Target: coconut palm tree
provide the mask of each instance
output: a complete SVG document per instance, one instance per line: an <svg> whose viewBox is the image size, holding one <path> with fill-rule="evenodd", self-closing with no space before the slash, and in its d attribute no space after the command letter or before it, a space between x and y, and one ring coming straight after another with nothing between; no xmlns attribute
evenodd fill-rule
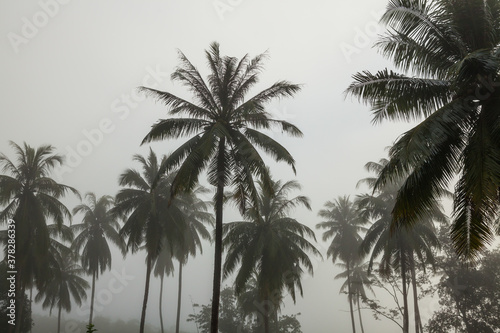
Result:
<svg viewBox="0 0 500 333"><path fill-rule="evenodd" d="M164 245L155 260L154 264L153 273L155 277L160 277L159 307L160 327L160 332L164 333L163 317L162 304L163 294L164 276L170 276L174 271L174 267L172 249L166 236L162 242Z"/></svg>
<svg viewBox="0 0 500 333"><path fill-rule="evenodd" d="M21 300L27 288L34 282L40 287L49 280L48 264L50 240L49 233L47 229L47 220L52 219L60 228L63 224L65 218L71 219L71 213L59 200L69 192L78 193L74 188L58 183L50 177L52 170L63 162L63 157L54 153L54 147L47 145L43 145L35 149L25 143L22 147L13 142L9 142L16 154L16 161L12 161L4 154L0 152L0 168L11 175L0 175L0 205L5 207L0 213L0 223L5 223L11 218L15 221L16 239L16 299ZM22 323L22 306L16 315L18 321ZM19 332L20 325L18 325L15 332Z"/></svg>
<svg viewBox="0 0 500 333"><path fill-rule="evenodd" d="M110 241L120 248L123 254L125 251L125 247L122 239L119 234L120 227L117 216L111 213L114 202L112 197L108 195L104 195L98 199L94 193L90 192L85 195L87 203L82 203L73 209L73 214L84 213L82 223L76 224L72 226L72 230L76 235L72 245L73 251L80 253L81 265L92 277L91 301L90 306L89 325L92 325L96 278L107 269L111 269L112 257L108 241Z"/></svg>
<svg viewBox="0 0 500 333"><path fill-rule="evenodd" d="M379 265L378 270L383 276L389 276L394 268L400 271L403 297L403 332L408 332L409 328L408 301L408 292L407 287L409 279L407 274L410 274L413 288L415 319L415 332L422 332L422 325L420 321L416 283L416 265L415 256L423 268L429 264L433 265L433 249L439 248L439 242L435 232L433 221L446 222L446 217L442 212L442 207L438 202L434 202L421 217L418 224L414 224L411 228L399 228L393 229L393 209L397 199L398 191L404 179L397 182L389 183L382 189L376 190L370 194L359 195L356 201L360 209L360 214L365 218L373 221L360 245L360 252L362 256L370 255L368 270L372 270L375 259L382 255ZM380 174L389 161L382 158L379 163L370 162L365 165L366 170ZM377 182L377 178L371 177L360 180L373 188ZM446 190L440 190L444 195Z"/></svg>
<svg viewBox="0 0 500 333"><path fill-rule="evenodd" d="M208 170L208 182L216 188L214 202L216 226L215 235L215 250L211 326L211 333L217 333L222 261L222 233L224 190L228 185L238 190L237 200L242 213L250 206L256 205L258 198L258 193L254 183L255 178L260 179L266 188L271 189L271 184L266 165L257 149L258 148L269 154L277 161L285 161L295 170L295 161L289 152L281 145L260 130L267 130L276 127L281 131L296 136L303 135L299 129L286 121L274 119L265 111L265 105L272 100L292 96L301 89L298 85L283 81L279 81L250 98L246 98L249 90L257 83L265 55L261 54L251 59L246 55L240 60L234 57L221 56L218 43L212 43L205 54L211 71L206 82L195 67L183 53L179 52L180 64L171 77L187 86L193 95L194 103L169 93L145 87L141 89L168 106L170 118L159 120L145 137L143 143L160 140L190 136L188 140L172 153L164 168L180 168L173 182L172 194L193 189L197 182L202 171Z"/></svg>
<svg viewBox="0 0 500 333"><path fill-rule="evenodd" d="M63 256L54 253L56 260L50 268L51 272L51 279L35 297L35 301L43 301L42 305L43 309L50 308L50 313L55 306L58 310L58 318L57 333L61 332L60 331L61 313L63 309L70 313L71 309L71 297L77 305L82 305L82 300L86 299L86 290L89 286L88 282L81 276L85 274L84 269L76 263L74 256L69 253L69 248Z"/></svg>
<svg viewBox="0 0 500 333"><path fill-rule="evenodd" d="M391 0L381 21L388 25L388 32L376 43L382 54L391 59L397 68L408 74L400 74L386 69L373 74L367 71L355 74L354 81L346 92L372 105L374 123L384 120L422 120L419 124L402 135L390 151L390 163L385 166L377 183L377 189L404 173L408 176L398 193L394 211L394 224L413 225L420 219L430 205L441 196L441 189L447 187L456 175L460 176L454 191L454 219L451 233L456 252L464 259L473 261L493 238L499 210L498 189L500 185L500 142L497 138L500 133L498 108L499 104L498 75L500 67L500 58L498 50L500 43L500 2L488 0L449 1L433 0Z"/></svg>
<svg viewBox="0 0 500 333"><path fill-rule="evenodd" d="M198 186L190 193L185 193L179 196L179 204L185 214L187 226L183 242L174 247L174 257L179 261L178 280L178 295L176 321L176 333L179 333L180 327L181 295L182 297L182 278L183 266L187 264L189 256L196 256L198 250L202 254L202 245L201 240L211 240L210 232L206 229L205 224L209 224L213 226L213 215L207 211L212 203L199 198L199 195L206 194L208 190L202 186Z"/></svg>
<svg viewBox="0 0 500 333"><path fill-rule="evenodd" d="M243 216L245 220L241 221L228 223L223 227L224 235L223 245L227 252L226 259L223 269L225 278L237 270L234 284L236 296L246 291L246 286L250 279L255 276L261 305L268 305L264 314L264 325L265 333L269 332L270 314L276 318L284 292L288 292L295 303L296 297L296 288L303 295L301 279L305 269L313 275L313 267L308 252L314 255L321 256L319 252L307 238L311 238L316 241L314 231L295 219L289 216L290 211L299 206L303 206L310 210L309 198L301 195L289 199L288 195L291 191L302 189L297 181L282 182L278 181L271 181L272 193L267 192L266 187L262 182L258 182L259 190L258 206L248 209Z"/></svg>
<svg viewBox="0 0 500 333"><path fill-rule="evenodd" d="M167 176L160 172L160 166L166 159L165 155L160 161L151 149L147 159L140 155L134 155L133 159L142 165L142 175L138 170L128 169L120 175L119 184L123 187L116 196L115 206L112 210L115 215L123 217L124 223L119 234L126 239L126 250L134 253L141 249L146 249L146 279L140 326L140 333L144 333L146 310L149 292L149 285L153 264L164 247L169 245L172 240L182 241L186 227L185 217L170 194L170 187L172 175Z"/></svg>
<svg viewBox="0 0 500 333"><path fill-rule="evenodd" d="M327 229L323 234L323 242L333 238L327 251L327 255L335 263L339 260L343 262L346 266L347 274L347 283L348 295L353 333L356 332L354 319L352 283L350 280L351 276L351 271L359 260L358 253L358 248L362 239L359 233L367 230L362 226L368 222L358 213L357 209L348 196L340 197L334 201L329 201L325 203L325 209L320 210L318 215L327 220L316 224L316 229Z"/></svg>
<svg viewBox="0 0 500 333"><path fill-rule="evenodd" d="M354 266L349 268L345 263L338 263L336 265L346 270L335 276L335 279L345 279L345 281L342 285L340 291L348 294L348 296L357 307L358 315L360 324L361 332L364 333L364 330L361 313L360 303L367 298L365 287L374 294L372 287L372 279L368 273L368 263L360 264L354 262Z"/></svg>

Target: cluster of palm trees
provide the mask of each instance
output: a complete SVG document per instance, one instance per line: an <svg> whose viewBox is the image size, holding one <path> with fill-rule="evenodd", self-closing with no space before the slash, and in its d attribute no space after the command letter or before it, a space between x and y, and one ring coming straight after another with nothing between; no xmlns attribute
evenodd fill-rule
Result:
<svg viewBox="0 0 500 333"><path fill-rule="evenodd" d="M121 189L116 197L87 195L87 202L75 208L74 213L84 213L83 221L67 230L63 223L73 215L59 200L69 192L78 193L74 188L54 182L49 172L63 160L51 146L32 147L13 144L18 160L14 163L2 154L0 162L6 175L0 176L0 223L12 218L16 221L17 244L16 293L19 297L35 286L47 307L69 308L66 304L53 298L61 290L50 282L71 277L83 288L74 288L64 282L77 302L84 297L85 284L76 278L84 271L92 276L92 298L95 290L95 280L111 263L108 239L125 252L146 251L146 281L140 328L143 333L151 272L162 279L173 271L172 257L179 261L179 278L189 256L201 251L201 239L211 238L203 223L213 220L208 211L210 204L200 199L200 176L205 175L214 190L215 231L213 237L215 248L211 326L210 333L217 333L221 280L235 272L235 292L244 293L250 281L258 286L258 300L272 302L270 313L275 316L286 291L295 299L296 290L302 293L301 276L305 270L313 273L309 254L319 254L308 238L314 239L313 231L289 216L290 209L300 205L310 209L307 197L287 198L289 191L298 188L298 183L274 181L260 152L265 152L275 161L288 163L295 172L295 160L287 150L265 132L273 130L299 137L303 134L294 124L274 118L264 108L271 100L293 96L301 86L285 81L280 81L247 99L247 94L258 81L265 54L240 59L221 55L218 43L213 43L205 53L210 71L206 81L184 54L179 52L180 64L171 77L187 87L193 96L193 103L168 92L144 87L140 89L167 106L169 117L154 124L141 143L185 137L189 138L167 157L158 159L152 150L147 158L137 155L133 158L142 165L142 173L129 168L119 178ZM371 271L378 258L377 271L384 276L398 270L401 279L404 308L402 331L409 331L408 292L410 282L413 289L416 333L422 331L416 294L416 268L432 265L432 252L438 245L433 222L446 220L439 203L456 175L458 179L453 194L453 217L451 236L457 254L468 263L476 260L498 232L500 173L500 95L497 88L500 69L500 2L495 0L450 1L446 0L391 0L381 20L390 27L377 45L405 75L387 69L373 74L367 71L356 74L346 93L372 105L375 121L424 119L401 136L390 150L389 159L366 165L377 177L364 180L373 192L359 196L353 203L346 196L327 204L319 215L326 220L317 226L326 230L324 240L333 238L327 254L335 262L340 259L348 280L344 287L349 297L353 330L354 326L353 304L364 297L364 272ZM224 204L235 201L245 221L223 224ZM68 263L65 242L73 242L69 249L80 257ZM265 329L270 330L270 316L266 316ZM365 271L363 260L367 255L369 259ZM225 264L222 256L224 247L227 251Z"/></svg>
<svg viewBox="0 0 500 333"><path fill-rule="evenodd" d="M57 183L50 177L51 169L62 160L50 145L35 149L26 144L22 147L12 142L18 161L12 162L5 154L0 154L0 164L11 175L0 175L1 201L6 207L2 212L2 220L8 219L10 213L16 225L16 299L22 300L27 288L39 290L34 301L42 301L42 308L58 309L58 333L60 329L61 311L71 311L71 298L79 306L87 296L86 290L90 285L82 276L86 274L91 275L91 293L89 325L92 325L96 278L107 269L111 268L112 258L109 242L117 246L123 254L145 248L147 253L147 278L141 324L144 324L151 268L155 264L155 275L162 277L173 271L172 259L178 259L181 269L189 256L196 254L197 248L201 249L201 238L210 239L210 234L203 223L211 223L212 215L208 212L209 204L199 198L202 188L172 199L169 188L172 177L158 174L160 163L152 150L147 158L137 155L133 157L142 164L143 173L128 168L120 177L120 183L124 188L114 197L107 195L97 198L94 193L87 193L84 200L70 212L59 200L69 190L79 197L79 193L73 188ZM81 223L68 226L64 221L82 215ZM22 306L17 314L18 323L22 321ZM10 327L19 333L20 325ZM2 241L6 240L6 233L2 233ZM125 222L120 228L120 220Z"/></svg>
<svg viewBox="0 0 500 333"><path fill-rule="evenodd" d="M327 202L318 215L326 220L316 225L318 229L327 229L323 234L323 240L333 239L326 254L335 262L341 261L340 267L346 269L335 278L345 278L346 282L342 286L341 290L347 293L350 306L352 328L355 333L355 323L352 303L357 304L361 329L363 331L359 305L361 300L366 300L365 286L371 290L372 280L377 276L369 276L376 263L376 270L382 278L387 278L395 273L400 277L403 302L403 323L401 327L405 333L409 332L408 287L411 282L416 333L424 332L419 312L417 284L417 268L425 271L426 267L434 267L434 257L440 246L435 227L435 222L446 223L447 218L442 211L442 207L439 202L434 202L422 219L411 228L394 228L393 211L400 183L395 182L378 189L373 188L378 178L365 178L359 182L369 184L372 192L358 195L353 203L348 197L341 197L333 202ZM369 162L365 166L368 171L373 171L379 174L389 161L383 158L379 163ZM368 255L368 261L364 262Z"/></svg>

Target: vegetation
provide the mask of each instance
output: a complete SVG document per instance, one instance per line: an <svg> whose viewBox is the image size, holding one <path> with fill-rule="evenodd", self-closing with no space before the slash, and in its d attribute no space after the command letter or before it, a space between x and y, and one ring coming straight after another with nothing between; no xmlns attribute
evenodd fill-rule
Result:
<svg viewBox="0 0 500 333"><path fill-rule="evenodd" d="M305 237L315 239L314 232L309 228L288 215L293 208L300 205L310 209L309 198L300 195L291 199L287 198L290 191L300 189L300 185L294 181L283 182L279 181L271 181L272 194L267 193L263 184L259 182L259 194L258 205L248 210L244 215L245 221L227 223L223 229L224 236L223 245L227 252L223 269L225 278L237 270L234 285L236 295L239 296L247 290L249 281L253 278L255 290L253 301L261 305L259 309L254 309L262 315L264 323L264 333L270 332L270 318L275 318L275 323L285 291L289 294L295 303L296 297L296 288L302 294L301 277L305 268L309 273L313 275L313 266L307 252L321 256L318 250Z"/></svg>
<svg viewBox="0 0 500 333"><path fill-rule="evenodd" d="M385 69L374 74L367 71L355 74L347 92L372 106L374 123L386 120L422 120L419 124L402 135L390 150L390 160L381 173L374 188L380 189L387 183L404 176L405 180L399 190L393 212L395 225L413 226L424 216L427 209L443 195L442 190L450 185L455 175L459 176L454 193L454 218L451 232L455 250L465 260L476 260L488 244L492 243L499 209L498 190L500 183L500 146L497 139L499 132L498 121L499 93L496 89L500 64L497 50L500 43L500 2L476 0L460 1L390 0L382 21L388 25L387 33L376 44L382 54L392 60L397 69L409 74L401 74Z"/></svg>
<svg viewBox="0 0 500 333"><path fill-rule="evenodd" d="M191 190L195 187L202 171L207 169L209 183L217 189L214 199L215 207L215 250L212 307L211 333L217 333L222 261L222 238L224 191L228 186L234 189L233 199L237 202L242 214L250 207L256 207L258 200L258 193L254 182L255 178L259 179L267 190L271 191L271 183L266 164L258 152L258 148L269 154L274 160L287 162L295 172L295 161L288 151L273 139L259 130L279 127L281 131L296 136L301 136L302 132L295 126L285 121L271 118L264 108L266 104L275 99L292 96L300 90L300 86L284 81L280 81L245 101L246 96L251 87L255 85L262 69L263 54L250 59L246 55L240 60L234 57L221 56L218 43L212 43L206 55L211 72L205 82L195 67L182 52L178 52L181 64L170 77L186 86L194 96L195 104L169 93L145 87L141 89L168 106L170 118L159 120L145 137L143 143L159 140L174 139L186 136L192 137L179 147L162 166L161 172L176 167L180 167L172 183L172 195Z"/></svg>
<svg viewBox="0 0 500 333"><path fill-rule="evenodd" d="M213 42L205 53L210 73L205 79L183 53L179 51L179 65L170 77L185 86L192 95L192 102L167 92L145 87L139 89L167 106L167 117L154 124L141 143L188 138L168 156L159 156L150 148L148 156L132 156L141 169L127 168L118 178L119 191L115 196L87 193L83 201L76 189L53 180L52 171L65 162L50 144L35 148L10 142L15 158L0 153L0 224L8 226L0 232L0 242L4 247L4 256L0 264L0 331L9 333L34 332L61 331L63 309L68 312L83 303L91 286L89 323L78 323L80 332L158 332L146 319L152 274L160 279L159 305L160 331L165 333L163 298L164 277L176 273L178 287L175 332L180 333L183 269L191 257L202 253L204 243L214 242L214 267L211 305L195 305L197 312L187 317L202 333L301 333L298 315L279 315L288 297L295 303L298 295L303 296L303 281L307 273L313 274L313 258L320 258L314 231L298 216L296 209L312 210L310 199L303 193L298 181L272 180L269 161L286 163L295 172L296 162L288 150L266 133L274 129L298 138L303 134L297 127L266 112L270 102L297 94L301 86L281 80L254 95L250 95L262 73L265 54L240 59L221 55L219 44ZM343 281L339 293L346 294L353 333L366 331L362 314L370 310L375 318L393 322L403 333L422 332L500 333L500 250L493 246L500 231L500 131L498 77L500 70L500 0L390 0L382 20L389 28L376 45L402 74L386 69L373 74L367 71L357 73L346 92L371 105L374 123L389 120L418 121L415 126L399 137L389 151L389 158L365 164L371 176L360 181L369 190L354 197L340 196L324 204L316 224L328 246L326 253L336 271L332 276ZM99 275L112 268L113 246L125 254L145 251L145 281L140 320L112 322L94 316L94 301ZM31 315L32 302L40 302L42 309L57 310L57 319L36 318L33 322ZM235 203L242 220L227 223L223 217L228 203ZM420 306L431 298L438 304L425 324ZM62 201L71 192L81 200L71 213ZM443 211L442 200L453 200L451 223ZM209 191L199 183L204 177L213 189L213 202L204 200ZM9 322L10 304L16 301L16 327ZM232 286L220 290L223 278Z"/></svg>

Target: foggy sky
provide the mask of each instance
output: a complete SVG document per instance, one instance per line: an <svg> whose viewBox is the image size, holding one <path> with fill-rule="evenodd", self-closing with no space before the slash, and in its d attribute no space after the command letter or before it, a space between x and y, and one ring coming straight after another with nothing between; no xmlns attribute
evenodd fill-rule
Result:
<svg viewBox="0 0 500 333"><path fill-rule="evenodd" d="M0 1L1 69L0 81L1 91L0 151L13 157L8 140L37 147L42 144L53 144L70 164L57 172L56 179L79 190L83 194L92 190L99 196L118 192L118 175L127 168L137 167L131 160L133 153L145 154L150 147L139 145L152 124L166 115L166 108L135 92L136 87L143 85L169 91L186 98L191 97L184 87L170 81L169 76L177 64L177 49L181 49L204 76L207 72L204 50L214 41L220 42L222 54L240 58L248 52L251 57L266 51L269 55L261 80L249 96L281 79L304 85L294 99L284 99L269 106L269 111L278 118L292 122L304 132L304 138L289 138L278 132L270 134L291 151L296 160L297 175L286 165L270 163L275 178L284 180L297 179L303 186L303 194L311 197L313 212L300 209L295 212L298 220L312 228L322 220L316 215L325 202L346 194L354 196L364 189L356 189L357 180L368 176L362 165L386 156L385 148L410 125L389 123L372 125L368 107L342 95L355 71L383 69L388 63L371 46L383 28L376 23L388 0L339 1L211 0L161 0L137 1L127 0L87 1L69 0ZM351 326L346 295L338 293L341 283L332 279L339 272L326 257L326 244L319 242L318 247L325 256L324 263L316 259L314 278L306 277L304 281L304 298L298 298L296 306L288 299L282 312L290 314L299 312L304 333L348 332ZM143 294L145 269L144 254L128 255L125 262L116 250L112 270L103 275L97 285L97 295L101 289L101 302L106 304L96 314L122 319L139 318ZM203 255L189 261L184 274L183 318L192 312L190 296L195 303L207 304L211 296L213 264L213 248L205 243ZM166 327L173 325L175 318L176 278L170 278L166 284L164 303ZM159 325L157 311L159 283L152 279L147 317L148 324ZM395 324L374 321L370 312L364 311L365 327L379 327L378 332L399 332ZM151 145L157 154L166 154L174 150L180 142L170 141ZM225 222L241 219L237 211L229 207L225 211ZM421 311L425 321L433 310L432 305L422 304ZM71 209L80 201L69 195L63 202ZM85 310L75 310L69 317L84 319L88 315ZM194 325L183 321L181 328L195 332ZM316 232L319 241L322 233Z"/></svg>

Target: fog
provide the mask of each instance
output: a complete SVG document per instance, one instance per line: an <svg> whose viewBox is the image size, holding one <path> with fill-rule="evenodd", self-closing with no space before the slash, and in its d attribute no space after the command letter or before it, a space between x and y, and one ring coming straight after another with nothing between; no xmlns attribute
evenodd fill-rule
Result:
<svg viewBox="0 0 500 333"><path fill-rule="evenodd" d="M58 170L56 179L79 190L83 194L91 190L98 195L117 194L118 177L126 168L138 166L131 161L134 153L146 154L149 145L139 145L153 123L166 116L167 108L137 93L136 88L143 85L169 91L189 99L188 90L168 78L178 63L177 49L181 50L204 75L208 72L204 52L212 41L220 42L222 54L239 57L269 52L256 92L279 80L287 80L304 85L296 96L269 105L269 112L296 125L304 132L304 138L290 138L278 132L270 134L291 151L296 161L297 175L287 165L270 162L272 175L281 180L297 179L303 186L302 193L311 199L312 211L297 208L296 219L312 228L322 220L316 215L325 202L344 194L354 196L362 190L356 188L357 180L369 176L363 168L364 164L386 156L385 149L410 125L403 123L372 124L369 108L343 95L355 71L380 69L388 65L371 46L382 29L377 22L388 0L366 0L351 2L320 1L166 0L134 1L130 0L84 1L0 1L1 69L0 84L2 91L0 133L0 151L12 157L8 140L33 146L52 143L67 160L67 166ZM306 276L303 282L304 294L295 304L287 297L282 313L302 313L299 317L304 332L348 332L350 328L349 307L345 294L339 294L341 282L332 278L341 271L326 259L326 243L321 242L321 233L317 230L318 246L325 259L314 258L314 277ZM113 269L103 274L97 282L96 315L125 320L140 318L145 276L145 253L128 254L124 260L116 249L113 258ZM208 304L212 293L213 246L205 241L202 254L190 259L184 271L184 291L181 330L196 332L195 324L184 321L188 314L193 313L192 303ZM166 280L164 295L164 318L167 328L174 326L177 286L175 277ZM146 323L158 327L158 306L159 280L152 278ZM372 332L398 332L398 326L386 321L375 321L367 309L364 314L365 325ZM88 315L88 304L63 316L67 323L72 320L85 321ZM158 154L169 154L180 142L170 141L151 145ZM227 207L224 218L226 222L242 219L235 207ZM425 321L432 314L434 303L424 300L420 308ZM71 209L80 202L77 198L68 195L63 202ZM36 304L34 313L47 314ZM231 279L222 284L231 285Z"/></svg>

